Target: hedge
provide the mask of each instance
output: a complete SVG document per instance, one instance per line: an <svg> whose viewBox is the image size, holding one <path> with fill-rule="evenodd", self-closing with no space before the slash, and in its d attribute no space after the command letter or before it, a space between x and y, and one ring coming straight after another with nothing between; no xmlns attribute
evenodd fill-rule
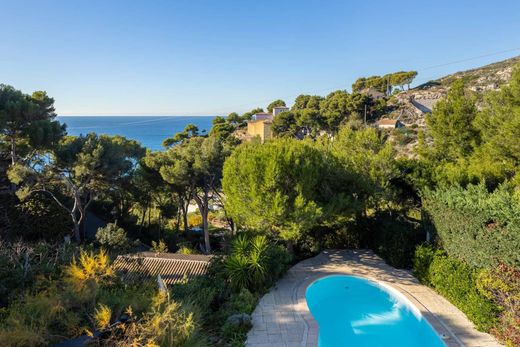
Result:
<svg viewBox="0 0 520 347"><path fill-rule="evenodd" d="M477 282L479 274L482 270L475 268L462 261L447 256L441 251L435 250L429 246L419 246L416 251L414 261L414 273L421 282L432 287L456 306L481 330L488 331L496 324L500 309L485 293L478 289Z"/></svg>
<svg viewBox="0 0 520 347"><path fill-rule="evenodd" d="M464 260L471 265L477 267L493 267L501 263L520 268L520 201L514 197L513 191L506 185L501 186L490 194L484 185L470 185L465 189L459 186L438 189L434 191L428 190L423 194L423 207L436 232L442 247L452 257Z"/></svg>

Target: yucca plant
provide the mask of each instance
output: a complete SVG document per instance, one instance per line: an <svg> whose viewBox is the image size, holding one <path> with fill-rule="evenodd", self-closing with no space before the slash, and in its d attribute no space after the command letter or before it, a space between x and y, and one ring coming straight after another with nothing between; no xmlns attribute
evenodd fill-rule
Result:
<svg viewBox="0 0 520 347"><path fill-rule="evenodd" d="M233 242L231 255L226 258L225 265L230 281L234 287L239 289L244 288L250 289L254 286L262 286L265 280L267 268L266 267L266 255L269 245L265 236L259 236L249 237L243 234L238 236Z"/></svg>

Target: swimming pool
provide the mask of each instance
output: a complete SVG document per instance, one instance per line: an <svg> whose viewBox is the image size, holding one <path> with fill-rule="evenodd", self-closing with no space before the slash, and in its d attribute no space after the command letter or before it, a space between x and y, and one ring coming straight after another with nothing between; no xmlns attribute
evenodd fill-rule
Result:
<svg viewBox="0 0 520 347"><path fill-rule="evenodd" d="M394 346L407 347L417 346L424 347L445 347L444 343L431 326L415 307L400 293L392 288L364 278L353 276L339 275L325 277L314 282L307 288L306 297L308 307L312 315L319 325L319 347L368 346L381 346L390 347Z"/></svg>

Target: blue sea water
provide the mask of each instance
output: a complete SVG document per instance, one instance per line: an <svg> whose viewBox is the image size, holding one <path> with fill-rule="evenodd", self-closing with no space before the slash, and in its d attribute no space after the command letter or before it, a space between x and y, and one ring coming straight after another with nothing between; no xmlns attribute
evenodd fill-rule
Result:
<svg viewBox="0 0 520 347"><path fill-rule="evenodd" d="M319 347L343 347L350 346L379 347L383 346L388 347L441 347L445 346L444 342L420 313L406 298L396 291L380 284L360 277L350 276L329 276L316 281L307 288L306 296L307 304L311 313L319 325Z"/></svg>
<svg viewBox="0 0 520 347"><path fill-rule="evenodd" d="M175 133L183 131L184 127L189 123L197 125L201 133L209 132L211 128L214 116L60 116L56 118L61 122L67 124L67 134L79 136L77 135L93 132L100 134L119 135L138 141L144 146L153 150L158 150L162 149L162 142L165 138L172 137Z"/></svg>

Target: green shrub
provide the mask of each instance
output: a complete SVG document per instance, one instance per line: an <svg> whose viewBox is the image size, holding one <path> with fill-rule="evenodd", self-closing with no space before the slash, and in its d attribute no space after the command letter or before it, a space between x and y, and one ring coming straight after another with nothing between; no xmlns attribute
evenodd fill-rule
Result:
<svg viewBox="0 0 520 347"><path fill-rule="evenodd" d="M352 222L342 223L340 226L331 228L329 227L323 228L323 245L320 250L323 249L339 248L344 249L356 249L362 247L362 240L365 229L358 223L351 221Z"/></svg>
<svg viewBox="0 0 520 347"><path fill-rule="evenodd" d="M37 193L30 196L25 200L20 202L16 196L9 194L0 195L0 209L2 213L3 220L0 225L0 230L2 230L2 236L7 239L14 240L21 238L26 241L46 240L47 241L62 241L63 237L70 234L73 227L69 215L64 209L60 207L47 195L43 193Z"/></svg>
<svg viewBox="0 0 520 347"><path fill-rule="evenodd" d="M476 325L478 329L487 331L495 324L498 311L498 307L494 304L478 290L476 282L478 274L478 270L461 261L444 256L436 255L433 260L430 269L430 280L435 289L466 314L471 321Z"/></svg>
<svg viewBox="0 0 520 347"><path fill-rule="evenodd" d="M270 243L270 244L266 251L266 264L268 270L267 274L269 281L267 285L271 285L278 279L287 271L289 267L292 262L292 257L290 253L281 245Z"/></svg>
<svg viewBox="0 0 520 347"><path fill-rule="evenodd" d="M74 254L79 249L73 244L69 245L53 244L44 242L32 243L17 242L12 243L0 241L0 306L7 305L9 300L19 295L24 290L28 290L39 285L42 281L37 281L37 279L43 279L50 281L56 279L61 273L62 265L69 263Z"/></svg>
<svg viewBox="0 0 520 347"><path fill-rule="evenodd" d="M485 270L480 273L477 282L479 289L490 299L497 305L503 309L499 317L499 322L492 330L493 334L496 336L508 346L520 346L520 270L502 264L492 269Z"/></svg>
<svg viewBox="0 0 520 347"><path fill-rule="evenodd" d="M465 189L457 186L448 188L442 188L435 191L426 191L423 198L423 205L443 247L450 256L462 259L476 267L493 267L501 263L520 268L520 212L520 200L515 199L513 191L507 185L503 185L490 194L484 185L470 185Z"/></svg>
<svg viewBox="0 0 520 347"><path fill-rule="evenodd" d="M432 246L424 244L426 245L421 245L416 248L413 261L413 273L418 280L422 283L426 285L432 285L430 278L430 267L436 254L435 250Z"/></svg>
<svg viewBox="0 0 520 347"><path fill-rule="evenodd" d="M176 253L181 254L191 255L194 254L199 254L200 252L193 248L189 242L184 242L180 244L179 243L179 248L176 252Z"/></svg>
<svg viewBox="0 0 520 347"><path fill-rule="evenodd" d="M377 215L369 221L368 230L366 234L366 244L385 260L389 264L398 268L411 268L415 249L417 245L425 240L425 236L417 223L410 222L402 216L383 213Z"/></svg>
<svg viewBox="0 0 520 347"><path fill-rule="evenodd" d="M481 330L488 331L494 326L497 321L497 317L500 309L477 287L477 281L479 274L482 270L477 269L462 261L447 256L441 251L435 250L429 246L419 246L416 251L414 261L414 273L422 283L432 286L438 292L446 298L468 316L469 319Z"/></svg>
<svg viewBox="0 0 520 347"><path fill-rule="evenodd" d="M96 240L100 245L109 249L122 250L128 249L129 243L125 230L113 223L109 223L104 227L98 228L95 236Z"/></svg>
<svg viewBox="0 0 520 347"><path fill-rule="evenodd" d="M223 338L227 341L229 345L234 346L243 346L246 339L247 333L251 328L251 323L244 323L237 325L227 322L222 326L222 334Z"/></svg>
<svg viewBox="0 0 520 347"><path fill-rule="evenodd" d="M164 241L162 240L157 241L159 242L153 241L152 242L152 246L150 249L151 252L160 253L167 253L168 251L168 247Z"/></svg>
<svg viewBox="0 0 520 347"><path fill-rule="evenodd" d="M244 313L251 314L254 310L258 301L258 297L254 295L247 289L243 288L238 294L232 296L230 303L230 310L234 313Z"/></svg>

